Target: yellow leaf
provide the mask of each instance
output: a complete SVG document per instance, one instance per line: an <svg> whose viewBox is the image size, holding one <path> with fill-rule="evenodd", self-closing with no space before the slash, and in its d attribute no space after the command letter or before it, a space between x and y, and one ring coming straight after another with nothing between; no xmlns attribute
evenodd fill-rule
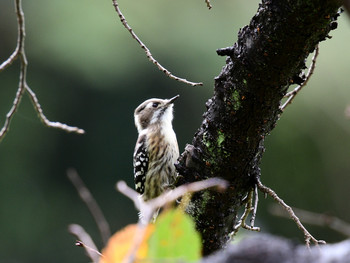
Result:
<svg viewBox="0 0 350 263"><path fill-rule="evenodd" d="M132 224L117 232L110 238L108 242L106 247L102 251L102 255L100 263L115 263L122 262L125 257L129 254L132 247L135 243L135 232L137 235L137 231L139 231L137 224ZM140 246L136 254L135 261L133 262L145 262L148 250L148 240L150 236L154 231L154 225L148 225L145 232L144 237Z"/></svg>

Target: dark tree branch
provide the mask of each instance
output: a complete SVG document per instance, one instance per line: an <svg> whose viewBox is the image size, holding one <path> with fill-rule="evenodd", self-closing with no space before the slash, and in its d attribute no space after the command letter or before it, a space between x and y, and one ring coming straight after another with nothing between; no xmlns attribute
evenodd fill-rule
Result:
<svg viewBox="0 0 350 263"><path fill-rule="evenodd" d="M229 263L233 262L248 263L277 263L289 262L306 263L343 263L349 261L350 253L350 239L339 243L328 245L323 245L319 247L313 247L310 249L305 249L305 247L301 245L297 245L289 240L277 237L266 235L253 235L242 240L239 244L229 245L226 249L208 257L203 259L200 263Z"/></svg>
<svg viewBox="0 0 350 263"><path fill-rule="evenodd" d="M239 31L238 40L232 47L219 50L219 54L228 56L225 67L215 81L214 96L206 102L207 110L203 115L204 119L192 142L181 156L177 165L178 172L183 176L179 183L181 184L213 177L221 177L230 182L230 186L225 193L219 193L208 190L194 194L188 209L189 214L195 219L197 228L202 234L204 245L204 254L208 254L224 246L237 223L237 213L249 191L256 186L256 178L260 178L260 170L259 166L264 148L264 139L274 127L281 113L280 107L281 101L289 86L299 80L302 69L305 68L305 61L309 54L314 51L319 42L326 39L338 15L337 11L342 2L333 0L304 0L300 1L278 0L263 0L249 25Z"/></svg>

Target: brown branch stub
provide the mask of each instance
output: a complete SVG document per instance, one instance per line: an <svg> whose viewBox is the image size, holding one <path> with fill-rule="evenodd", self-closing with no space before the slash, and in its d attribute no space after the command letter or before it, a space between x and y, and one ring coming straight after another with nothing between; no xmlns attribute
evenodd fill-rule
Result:
<svg viewBox="0 0 350 263"><path fill-rule="evenodd" d="M140 46L145 52L148 59L152 63L157 66L157 68L170 78L183 83L193 86L202 86L203 84L202 82L196 83L198 82L192 82L187 80L183 78L178 77L174 75L168 70L159 63L153 56L150 51L147 47L140 39L129 25L126 20L119 7L117 0L112 0L113 4L123 26L128 30L132 37L132 38L136 40Z"/></svg>
<svg viewBox="0 0 350 263"><path fill-rule="evenodd" d="M98 227L102 240L104 244L107 244L108 240L111 235L111 233L109 225L102 212L99 206L89 190L84 183L76 171L76 170L71 168L67 171L67 175L70 180L75 187L80 197L84 203L85 203L93 217Z"/></svg>
<svg viewBox="0 0 350 263"><path fill-rule="evenodd" d="M16 11L18 32L17 45L15 51L11 54L9 58L3 62L0 66L0 72L5 69L13 63L16 59L20 58L20 68L19 85L11 108L7 114L4 122L3 126L0 131L0 142L4 137L9 129L11 121L20 103L22 98L25 91L27 91L31 100L33 103L34 107L38 114L40 119L45 125L49 127L58 128L64 130L68 132L74 132L82 135L85 131L77 127L73 127L59 122L52 122L47 119L43 112L35 93L30 89L27 83L26 75L27 71L28 63L24 47L25 45L25 20L24 13L22 7L22 0L15 0L15 7Z"/></svg>
<svg viewBox="0 0 350 263"><path fill-rule="evenodd" d="M210 0L205 0L205 2L209 10L213 7L212 6L210 2Z"/></svg>
<svg viewBox="0 0 350 263"><path fill-rule="evenodd" d="M300 92L302 88L306 86L312 75L315 69L316 65L316 60L319 54L319 46L317 45L315 49L315 52L312 58L311 64L308 71L306 75L305 81L300 85L299 85L293 90L287 93L285 96L287 99L285 103L281 106L281 109L283 112L285 108L290 104L291 104L294 99L299 92Z"/></svg>
<svg viewBox="0 0 350 263"><path fill-rule="evenodd" d="M311 235L308 231L303 225L300 220L296 215L291 207L284 202L272 189L266 186L261 183L260 179L257 179L257 185L260 191L268 195L272 198L288 213L290 217L296 224L298 228L302 231L304 235L304 239L307 247L310 247L310 241L314 243L316 245L321 244L325 244L326 242L322 240L318 240Z"/></svg>

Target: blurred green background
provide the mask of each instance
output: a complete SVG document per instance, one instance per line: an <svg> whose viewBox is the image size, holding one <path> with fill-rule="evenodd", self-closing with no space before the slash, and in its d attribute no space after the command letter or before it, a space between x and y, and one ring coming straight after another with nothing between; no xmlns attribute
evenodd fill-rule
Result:
<svg viewBox="0 0 350 263"><path fill-rule="evenodd" d="M27 81L36 93L47 117L53 121L59 121L85 129L86 135L68 134L62 131L44 127L38 119L29 99L25 96L12 122L10 131L0 145L0 262L88 262L83 250L74 246L75 238L66 232L69 223L80 223L92 236L100 249L102 245L94 220L66 176L66 170L72 166L76 169L102 208L113 232L137 220L137 214L131 201L114 190L116 181L123 180L133 186L132 156L137 134L133 121L133 110L143 101L151 97L168 98L177 94L181 95L175 106L175 127L181 152L200 125L205 102L213 93L213 78L218 75L226 58L217 56L214 50L234 44L238 30L248 23L257 10L258 1L212 1L213 9L209 11L203 1L125 1L120 1L120 6L129 23L152 52L158 61L176 75L195 81L204 81L204 87L191 87L169 79L147 60L143 51L120 23L111 1L82 0L70 1L55 1L33 0L24 2L27 35L25 47L29 62ZM322 42L315 72L309 84L287 109L273 132L266 140L266 150L262 166L262 181L272 187L288 204L311 211L331 214L350 222L350 158L350 121L343 112L350 104L349 76L350 54L348 50L350 38L350 19L344 14L340 17L338 29L331 32L332 39ZM6 59L15 49L17 32L13 1L0 1L0 60ZM301 240L302 234L291 221L272 216L268 211L272 201L261 196L257 222L263 231ZM12 104L18 84L19 62L0 73L0 122L1 126ZM345 239L342 235L323 228L310 226L309 230L318 238L333 242Z"/></svg>

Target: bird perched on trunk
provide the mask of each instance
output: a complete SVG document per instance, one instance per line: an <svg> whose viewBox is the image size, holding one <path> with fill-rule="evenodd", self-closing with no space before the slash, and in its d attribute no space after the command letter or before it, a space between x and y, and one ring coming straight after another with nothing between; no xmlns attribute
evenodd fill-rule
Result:
<svg viewBox="0 0 350 263"><path fill-rule="evenodd" d="M156 197L163 193L166 189L174 183L176 176L175 163L179 156L179 151L176 136L172 126L173 114L173 103L180 96L178 95L170 99L158 99L154 98L147 100L138 106L134 113L135 124L139 133L135 149L133 158L135 187L137 192L140 193L144 201L146 201Z"/></svg>

